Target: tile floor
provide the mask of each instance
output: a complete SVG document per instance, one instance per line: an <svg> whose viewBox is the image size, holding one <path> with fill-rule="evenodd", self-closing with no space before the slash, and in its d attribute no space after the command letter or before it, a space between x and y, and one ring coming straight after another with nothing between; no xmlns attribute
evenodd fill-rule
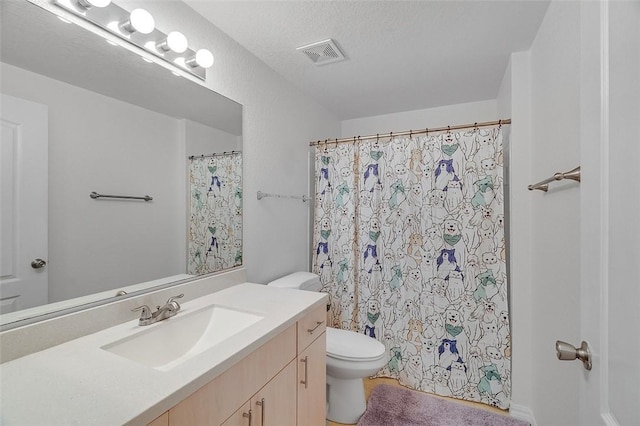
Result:
<svg viewBox="0 0 640 426"><path fill-rule="evenodd" d="M365 393L365 397L368 399L369 396L374 387L379 384L387 384L395 386L400 386L397 381L398 380L387 378L377 378L373 379L365 378L364 381ZM483 404L460 400L458 399L448 398L430 394L430 395L449 400L453 402L459 403L470 406L487 410L493 412L505 415L509 412L500 409ZM327 426L340 426L343 424L334 422L326 421Z"/></svg>

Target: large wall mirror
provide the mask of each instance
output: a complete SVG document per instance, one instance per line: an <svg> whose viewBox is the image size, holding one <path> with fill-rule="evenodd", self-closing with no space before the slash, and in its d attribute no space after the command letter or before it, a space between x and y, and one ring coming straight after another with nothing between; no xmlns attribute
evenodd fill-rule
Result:
<svg viewBox="0 0 640 426"><path fill-rule="evenodd" d="M1 63L2 125L0 167L2 189L1 224L0 325L5 329L60 312L113 299L121 289L129 294L189 279L242 264L242 161L241 156L242 106L206 88L120 46L110 45L104 38L77 25L63 22L50 12L25 0L1 1ZM92 191L102 195L151 196L151 201L139 199L90 198Z"/></svg>

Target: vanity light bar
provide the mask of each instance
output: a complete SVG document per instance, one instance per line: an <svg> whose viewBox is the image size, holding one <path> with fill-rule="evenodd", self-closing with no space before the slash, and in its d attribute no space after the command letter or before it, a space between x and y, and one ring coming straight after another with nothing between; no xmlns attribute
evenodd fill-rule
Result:
<svg viewBox="0 0 640 426"><path fill-rule="evenodd" d="M206 80L206 69L213 65L214 59L212 53L205 49L195 50L188 48L186 37L177 31L172 31L168 35L157 29L153 17L145 9L136 9L130 12L107 0L53 0L54 4L128 42L165 61L174 67L187 72L203 80Z"/></svg>

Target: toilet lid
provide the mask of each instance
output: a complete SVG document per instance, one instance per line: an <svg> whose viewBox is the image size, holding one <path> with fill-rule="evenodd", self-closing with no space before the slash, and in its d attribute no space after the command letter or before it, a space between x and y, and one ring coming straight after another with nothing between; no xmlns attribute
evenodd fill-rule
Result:
<svg viewBox="0 0 640 426"><path fill-rule="evenodd" d="M384 356L386 350L384 345L375 339L355 332L328 327L326 330L327 355L334 358L348 360L373 360L378 359Z"/></svg>

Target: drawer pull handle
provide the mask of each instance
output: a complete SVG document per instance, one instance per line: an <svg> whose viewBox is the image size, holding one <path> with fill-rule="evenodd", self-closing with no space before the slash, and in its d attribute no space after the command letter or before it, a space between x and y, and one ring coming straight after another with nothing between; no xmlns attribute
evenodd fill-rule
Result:
<svg viewBox="0 0 640 426"><path fill-rule="evenodd" d="M265 422L265 398L261 398L261 400L257 401L256 400L256 405L260 406L261 408L261 426L264 426Z"/></svg>
<svg viewBox="0 0 640 426"><path fill-rule="evenodd" d="M304 384L305 389L308 388L308 356L306 356L299 361L302 362L306 365L305 366L304 380L299 381L301 382L299 383Z"/></svg>
<svg viewBox="0 0 640 426"><path fill-rule="evenodd" d="M308 329L307 330L308 333L313 334L313 332L321 326L324 322L325 321L317 321L315 327Z"/></svg>
<svg viewBox="0 0 640 426"><path fill-rule="evenodd" d="M247 412L243 412L243 418L248 418L249 422L249 426L253 425L252 424L252 410L249 410L247 414Z"/></svg>

